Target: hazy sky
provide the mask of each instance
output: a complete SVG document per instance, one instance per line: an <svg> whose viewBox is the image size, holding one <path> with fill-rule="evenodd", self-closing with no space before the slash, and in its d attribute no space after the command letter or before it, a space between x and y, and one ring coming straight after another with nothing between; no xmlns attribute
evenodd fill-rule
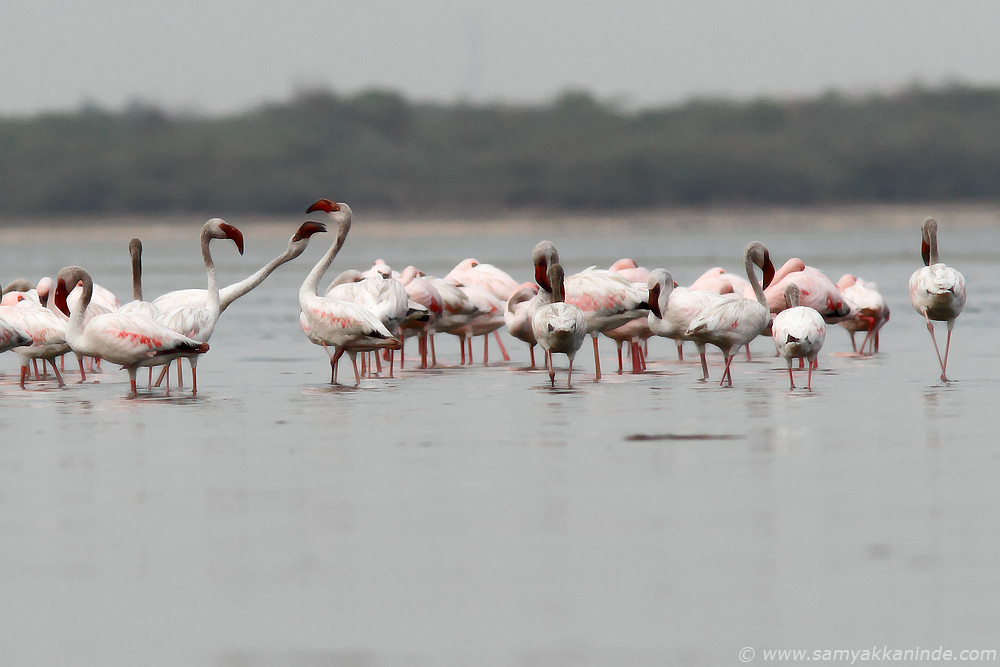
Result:
<svg viewBox="0 0 1000 667"><path fill-rule="evenodd" d="M695 96L808 96L833 88L850 93L898 89L917 82L932 86L951 81L1000 85L1000 3L993 0L842 0L819 2L804 0L618 0L609 3L592 0L354 0L350 2L310 0L168 0L154 4L129 0L0 0L0 114L76 108L85 101L116 109L136 99L180 110L215 113L246 109L266 100L281 101L301 89L325 88L348 94L370 87L393 88L413 100L538 102L549 100L566 89L580 89L636 107L673 103Z"/></svg>

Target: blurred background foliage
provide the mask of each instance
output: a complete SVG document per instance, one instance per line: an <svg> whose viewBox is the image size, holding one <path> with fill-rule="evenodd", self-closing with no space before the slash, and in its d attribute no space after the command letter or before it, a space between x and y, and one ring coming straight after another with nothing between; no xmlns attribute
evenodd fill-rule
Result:
<svg viewBox="0 0 1000 667"><path fill-rule="evenodd" d="M373 90L347 97L326 91L301 92L292 100L221 118L174 114L140 102L116 112L88 106L73 112L0 119L0 215L201 213L210 212L290 213L319 197L333 197L365 210L412 217L454 214L478 215L513 209L552 210L646 209L675 206L1000 200L1000 89L954 86L858 97L830 93L814 99L733 101L704 99L664 108L626 110L577 90L564 93L549 104L533 106L414 103L391 91Z"/></svg>

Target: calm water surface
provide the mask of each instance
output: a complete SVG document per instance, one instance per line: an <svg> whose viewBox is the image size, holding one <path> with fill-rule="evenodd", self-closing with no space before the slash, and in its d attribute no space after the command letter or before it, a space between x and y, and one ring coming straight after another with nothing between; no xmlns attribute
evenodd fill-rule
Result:
<svg viewBox="0 0 1000 667"><path fill-rule="evenodd" d="M458 225L392 228L358 219L329 275L382 258L398 269L411 263L439 276L470 255L528 281L531 247L543 237L555 241L569 272L631 256L649 268L664 266L683 284L715 264L739 271L743 247L754 238L768 245L776 264L797 255L836 278L848 271L878 283L893 309L878 357L854 357L845 331L831 327L811 392L788 390L786 373L767 338L753 343L754 361L734 365L734 389L702 383L693 347L679 363L669 341L652 340L648 373L614 375L614 344L602 340L605 379L594 384L591 354L580 354L574 388L550 387L544 371L526 371L527 347L506 336L510 363L492 346L489 366L458 367L457 338L438 337L439 368L364 380L360 388L330 385L327 357L298 328L297 286L333 239L315 236L312 248L224 313L199 368L200 393L145 391L130 399L126 373L107 366L82 386L69 370L63 390L50 381L19 390L15 355L0 356L0 639L4 664L126 666L559 665L738 665L740 649L805 649L924 648L997 649L1000 620L1000 460L995 417L1000 396L996 334L1000 314L999 213L948 209L803 212L804 232L793 214L698 214L604 221L531 221L487 229ZM135 234L143 236L146 296L205 284L197 248L198 220L178 228L68 227L54 238L32 227L0 231L0 280L53 275L65 264L82 264L125 302L130 293L126 243ZM929 335L908 301L905 283L919 264L919 227L926 212L939 218L942 259L965 273L970 300L955 329L948 385L941 384ZM246 232L246 257L221 242L212 247L225 284L240 279L280 252L299 219L266 228L229 219ZM716 352L710 370L717 381L722 359Z"/></svg>

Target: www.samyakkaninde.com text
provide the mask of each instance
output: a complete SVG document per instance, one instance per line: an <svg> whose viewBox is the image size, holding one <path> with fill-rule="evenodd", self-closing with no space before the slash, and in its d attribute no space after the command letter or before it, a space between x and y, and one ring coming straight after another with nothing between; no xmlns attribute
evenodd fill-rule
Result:
<svg viewBox="0 0 1000 667"><path fill-rule="evenodd" d="M758 657L764 661L791 662L811 661L818 662L842 662L850 664L865 662L949 661L963 662L988 662L997 660L998 653L996 649L968 649L952 650L941 646L931 649L923 648L897 649L885 646L860 649L762 649L759 656L753 647L745 647L739 652L740 662L748 663Z"/></svg>

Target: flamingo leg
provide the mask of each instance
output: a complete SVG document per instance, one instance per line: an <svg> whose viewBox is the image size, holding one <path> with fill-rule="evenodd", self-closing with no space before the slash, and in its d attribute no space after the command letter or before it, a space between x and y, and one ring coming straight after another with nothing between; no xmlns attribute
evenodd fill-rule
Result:
<svg viewBox="0 0 1000 667"><path fill-rule="evenodd" d="M27 364L26 363L21 365L20 372L20 388L25 390L25 379L29 372Z"/></svg>
<svg viewBox="0 0 1000 667"><path fill-rule="evenodd" d="M700 345L698 349L703 373L703 380L708 380L709 376L706 355L705 347Z"/></svg>
<svg viewBox="0 0 1000 667"><path fill-rule="evenodd" d="M946 375L946 369L948 361L952 331L954 324L954 320L949 320L947 324L947 331L946 346L943 364L942 367L942 374L941 379L946 382L948 381Z"/></svg>
<svg viewBox="0 0 1000 667"><path fill-rule="evenodd" d="M489 339L489 333L483 336L484 342L483 366L488 366L488 361Z"/></svg>
<svg viewBox="0 0 1000 667"><path fill-rule="evenodd" d="M811 376L813 371L814 365L818 367L818 362L814 364L814 360L811 360L809 364L807 379L807 391L811 391Z"/></svg>
<svg viewBox="0 0 1000 667"><path fill-rule="evenodd" d="M192 366L191 372L192 378L192 396L197 395L197 382L196 367L193 363Z"/></svg>
<svg viewBox="0 0 1000 667"><path fill-rule="evenodd" d="M530 355L530 368L534 369L536 364L535 360L534 349L534 345L530 345L529 347Z"/></svg>
<svg viewBox="0 0 1000 667"><path fill-rule="evenodd" d="M77 355L79 367L81 378L81 383L85 382L86 378L84 368L83 358Z"/></svg>
<svg viewBox="0 0 1000 667"><path fill-rule="evenodd" d="M503 357L504 361L510 361L509 355L505 348L505 347L499 334L499 330L494 330L494 335Z"/></svg>
<svg viewBox="0 0 1000 667"><path fill-rule="evenodd" d="M598 339L596 335L592 336L594 350L595 364L595 382L599 381L601 378L600 359L598 347Z"/></svg>
<svg viewBox="0 0 1000 667"><path fill-rule="evenodd" d="M177 384L178 388L183 387L182 368L182 362L181 358L177 358Z"/></svg>
<svg viewBox="0 0 1000 667"><path fill-rule="evenodd" d="M617 374L620 375L623 373L623 358L622 351L623 341L616 341L617 346L618 368Z"/></svg>
<svg viewBox="0 0 1000 667"><path fill-rule="evenodd" d="M678 341L677 344L677 353L678 359L679 361L683 361L683 341Z"/></svg>
<svg viewBox="0 0 1000 667"><path fill-rule="evenodd" d="M925 312L925 318L927 325L927 327L932 339L942 372L941 377L941 381L947 381L945 370L945 362L942 358L937 344L933 325L929 318ZM948 333L949 333L948 341L950 344L950 328Z"/></svg>
<svg viewBox="0 0 1000 667"><path fill-rule="evenodd" d="M431 357L431 366L436 368L436 351L434 341L434 335L430 333L429 338L429 342Z"/></svg>
<svg viewBox="0 0 1000 667"><path fill-rule="evenodd" d="M62 377L54 361L50 360L48 361L52 366L54 372L58 382L58 385L60 388L64 386L64 382ZM43 368L45 362L43 360Z"/></svg>
<svg viewBox="0 0 1000 667"><path fill-rule="evenodd" d="M551 351L547 350L545 352L545 357L546 365L550 379L550 383L554 384L554 380L555 374L553 360Z"/></svg>
<svg viewBox="0 0 1000 667"><path fill-rule="evenodd" d="M134 367L130 367L128 371L130 382L130 386L131 394L134 398L137 396L137 388L136 379L137 369Z"/></svg>
<svg viewBox="0 0 1000 667"><path fill-rule="evenodd" d="M571 382L573 367L573 356L570 356L569 358L567 382L567 388L571 387Z"/></svg>
<svg viewBox="0 0 1000 667"><path fill-rule="evenodd" d="M169 373L169 363L163 366L161 372L156 381L154 386L159 387L162 383L164 379ZM149 369L152 370L152 368Z"/></svg>
<svg viewBox="0 0 1000 667"><path fill-rule="evenodd" d="M357 352L349 352L355 374L356 382L355 387L360 386L361 380L358 368L357 361Z"/></svg>
<svg viewBox="0 0 1000 667"><path fill-rule="evenodd" d="M725 370L722 378L720 381L720 386L728 379L728 385L726 386L732 387L731 369L731 364L733 359L735 355L731 354L727 352L728 353L724 353L725 361Z"/></svg>

